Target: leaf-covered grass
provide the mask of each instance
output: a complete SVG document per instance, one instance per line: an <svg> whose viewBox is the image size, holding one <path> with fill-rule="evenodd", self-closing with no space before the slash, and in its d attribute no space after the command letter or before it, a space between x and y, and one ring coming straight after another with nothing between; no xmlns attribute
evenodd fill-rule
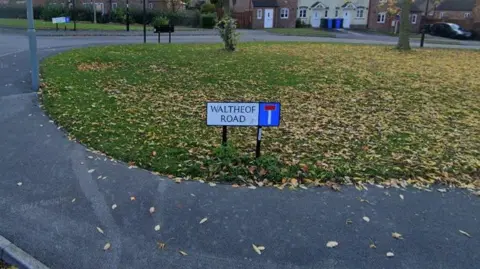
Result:
<svg viewBox="0 0 480 269"><path fill-rule="evenodd" d="M139 45L100 47L70 51L46 60L42 66L46 85L43 92L44 105L49 114L79 141L116 158L168 175L197 177L205 179L281 181L286 178L320 182L330 181L354 181L398 179L469 184L480 184L480 79L479 52L425 49L404 53L382 46L291 43L243 43L237 53L227 53L218 45ZM262 141L263 158L254 162L255 128L229 128L229 147L221 148L221 128L207 127L205 121L205 102L215 100L277 100L282 102L282 122L280 128L265 128Z"/></svg>
<svg viewBox="0 0 480 269"><path fill-rule="evenodd" d="M336 37L334 33L319 29L311 28L274 28L270 29L266 29L266 31L271 33L284 35L295 36L303 36L324 37Z"/></svg>
<svg viewBox="0 0 480 269"><path fill-rule="evenodd" d="M0 259L0 269L17 269L17 267L12 266L8 265L2 261Z"/></svg>

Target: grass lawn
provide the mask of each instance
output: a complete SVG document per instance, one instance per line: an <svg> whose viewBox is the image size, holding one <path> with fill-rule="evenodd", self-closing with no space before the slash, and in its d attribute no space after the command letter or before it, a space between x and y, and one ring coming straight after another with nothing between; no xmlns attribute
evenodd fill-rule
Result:
<svg viewBox="0 0 480 269"><path fill-rule="evenodd" d="M119 31L123 30L126 31L126 25L120 24L108 23L110 24L102 24L98 23L96 24L89 22L77 22L77 30L90 30L113 31ZM0 27L4 26L5 27L23 28L26 29L27 27L27 20L23 19L6 19L0 18ZM51 30L55 30L56 27L51 21L35 20L35 25L36 29ZM143 30L143 25L139 24L130 24L130 30L134 31L138 31ZM179 26L174 28L176 31L189 30L197 30L197 28L192 28ZM67 30L73 30L73 22L67 24ZM59 30L64 30L64 25L59 23ZM147 26L147 31L153 31L153 28L151 26Z"/></svg>
<svg viewBox="0 0 480 269"><path fill-rule="evenodd" d="M222 50L220 45L138 45L89 48L70 51L45 60L42 69L45 85L42 99L47 112L77 140L111 156L166 175L198 177L203 179L232 181L267 180L266 184L293 178L316 182L335 181L343 182L372 180L378 182L390 179L409 179L413 182L448 182L460 184L480 184L480 67L477 63L480 52L425 49L405 53L383 46L293 43L244 43L238 52L228 53ZM230 147L221 148L221 128L205 126L205 102L213 100L274 100L283 102L281 128L265 128L263 134L263 157L255 162L254 157L256 128L229 128Z"/></svg>
<svg viewBox="0 0 480 269"><path fill-rule="evenodd" d="M266 29L266 31L271 33L284 35L297 36L303 36L324 37L336 37L334 33L318 29L310 28L274 28L270 29Z"/></svg>

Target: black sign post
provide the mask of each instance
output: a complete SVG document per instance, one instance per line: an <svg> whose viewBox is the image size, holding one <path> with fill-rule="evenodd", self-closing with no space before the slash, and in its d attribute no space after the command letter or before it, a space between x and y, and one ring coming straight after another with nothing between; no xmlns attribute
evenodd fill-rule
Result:
<svg viewBox="0 0 480 269"><path fill-rule="evenodd" d="M261 155L261 140L262 132L262 128L263 127L259 126L257 128L257 135L256 152L256 158L258 159Z"/></svg>

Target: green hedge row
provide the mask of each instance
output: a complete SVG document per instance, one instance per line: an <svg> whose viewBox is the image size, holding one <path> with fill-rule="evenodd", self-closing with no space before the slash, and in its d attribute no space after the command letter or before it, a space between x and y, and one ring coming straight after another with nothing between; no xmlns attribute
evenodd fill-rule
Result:
<svg viewBox="0 0 480 269"><path fill-rule="evenodd" d="M58 6L48 6L44 7L38 6L34 8L34 18L49 21L54 17L68 16L74 18L78 21L93 21L94 17L91 9L87 9L82 6L78 7L74 10ZM146 14L146 20L147 24L150 24L154 18L160 16L167 17L173 24L186 26L197 27L201 24L200 12L197 10L188 10L176 12L153 11L149 10ZM102 23L108 23L112 22L126 24L126 10L122 8L118 8L109 14L105 14L97 13L97 22ZM0 18L11 18L26 19L26 10L24 6L10 6L6 7L0 7ZM140 9L130 9L130 15L129 17L130 23L143 23L143 11Z"/></svg>

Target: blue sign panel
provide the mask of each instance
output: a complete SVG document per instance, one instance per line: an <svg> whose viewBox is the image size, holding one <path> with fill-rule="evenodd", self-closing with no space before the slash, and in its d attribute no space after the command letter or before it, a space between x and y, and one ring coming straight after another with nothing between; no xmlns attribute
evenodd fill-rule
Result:
<svg viewBox="0 0 480 269"><path fill-rule="evenodd" d="M259 108L259 121L258 125L266 127L271 126L279 126L280 124L280 118L281 104L277 102L273 102L275 103L260 103Z"/></svg>
<svg viewBox="0 0 480 269"><path fill-rule="evenodd" d="M65 17L65 23L69 23L70 21L70 17Z"/></svg>

